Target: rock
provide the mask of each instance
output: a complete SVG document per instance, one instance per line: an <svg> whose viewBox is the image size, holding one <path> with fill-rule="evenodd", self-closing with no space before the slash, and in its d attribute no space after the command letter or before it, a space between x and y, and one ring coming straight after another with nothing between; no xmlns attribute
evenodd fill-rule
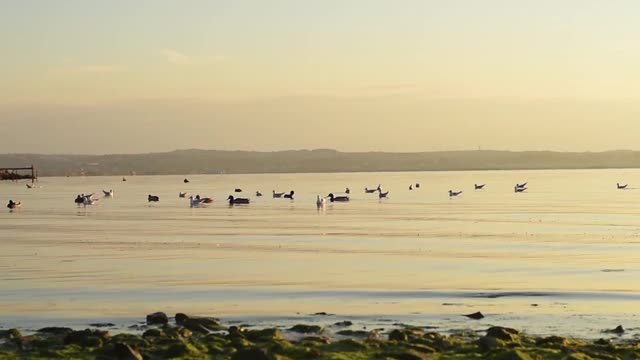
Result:
<svg viewBox="0 0 640 360"><path fill-rule="evenodd" d="M610 345L611 343L611 341L606 339L602 339L602 338L595 341L594 344L599 345Z"/></svg>
<svg viewBox="0 0 640 360"><path fill-rule="evenodd" d="M91 323L93 324L89 324L89 326L101 328L104 327L113 327L116 325L112 323Z"/></svg>
<svg viewBox="0 0 640 360"><path fill-rule="evenodd" d="M124 333L119 334L115 335L111 338L109 342L114 344L119 343L124 343L135 348L144 348L149 346L149 342L143 337L137 335Z"/></svg>
<svg viewBox="0 0 640 360"><path fill-rule="evenodd" d="M493 350L498 348L502 348L506 345L504 341L490 336L484 336L480 338L479 338L476 343L482 349L486 351Z"/></svg>
<svg viewBox="0 0 640 360"><path fill-rule="evenodd" d="M540 346L549 347L563 347L568 346L570 342L565 338L558 336L547 336L549 337L540 338L536 340L536 345Z"/></svg>
<svg viewBox="0 0 640 360"><path fill-rule="evenodd" d="M274 358L268 354L266 350L255 347L247 349L241 350L232 355L232 360L271 360Z"/></svg>
<svg viewBox="0 0 640 360"><path fill-rule="evenodd" d="M184 321L189 318L189 316L183 313L176 313L175 316L175 321L177 325L183 325Z"/></svg>
<svg viewBox="0 0 640 360"><path fill-rule="evenodd" d="M481 312L477 312L473 313L464 315L463 316L476 320L477 320L481 319L485 317Z"/></svg>
<svg viewBox="0 0 640 360"><path fill-rule="evenodd" d="M329 314L325 312L318 312L310 315L315 316L330 316L334 314Z"/></svg>
<svg viewBox="0 0 640 360"><path fill-rule="evenodd" d="M289 329L289 331L300 333L313 333L317 334L321 332L323 328L317 325L310 325L298 324Z"/></svg>
<svg viewBox="0 0 640 360"><path fill-rule="evenodd" d="M345 327L351 326L354 324L350 321L344 321L335 323L334 322L334 326Z"/></svg>
<svg viewBox="0 0 640 360"><path fill-rule="evenodd" d="M202 333L208 333L214 331L225 329L218 323L216 319L211 318L199 317L190 318L183 319L182 325L186 328L192 331Z"/></svg>
<svg viewBox="0 0 640 360"><path fill-rule="evenodd" d="M6 330L0 330L0 339L4 339L13 340L22 338L21 332L17 329L13 328Z"/></svg>
<svg viewBox="0 0 640 360"><path fill-rule="evenodd" d="M407 332L397 329L392 330L389 335L389 340L392 341L397 341L404 342L408 341L409 337L407 333Z"/></svg>
<svg viewBox="0 0 640 360"><path fill-rule="evenodd" d="M155 312L157 313L153 313L146 316L146 323L149 325L165 325L168 323L168 319L167 315L163 312Z"/></svg>
<svg viewBox="0 0 640 360"><path fill-rule="evenodd" d="M368 337L369 333L369 332L362 330L341 330L336 333L337 335L353 337L359 337L364 338Z"/></svg>
<svg viewBox="0 0 640 360"><path fill-rule="evenodd" d="M253 342L266 342L275 340L282 339L282 336L280 330L276 328L266 328L268 329L256 330L251 330L245 331L244 336L249 340Z"/></svg>
<svg viewBox="0 0 640 360"><path fill-rule="evenodd" d="M123 343L116 343L114 347L114 353L118 360L143 360L142 355L136 350L131 347L127 344Z"/></svg>
<svg viewBox="0 0 640 360"><path fill-rule="evenodd" d="M230 338L234 338L239 337L244 338L246 330L241 327L235 326L230 326L228 330L229 336Z"/></svg>
<svg viewBox="0 0 640 360"><path fill-rule="evenodd" d="M622 325L618 325L615 329L605 330L604 332L617 334L618 335L622 335L625 331Z"/></svg>
<svg viewBox="0 0 640 360"><path fill-rule="evenodd" d="M142 336L145 338L150 337L159 337L166 336L166 335L162 330L158 329L149 329L145 331Z"/></svg>
<svg viewBox="0 0 640 360"><path fill-rule="evenodd" d="M496 326L488 329L486 335L492 337L506 341L510 342L519 340L518 339L519 332L517 330L510 328Z"/></svg>
<svg viewBox="0 0 640 360"><path fill-rule="evenodd" d="M299 343L303 343L308 344L314 346L320 346L330 344L331 342L330 338L322 336L311 336L303 338Z"/></svg>
<svg viewBox="0 0 640 360"><path fill-rule="evenodd" d="M36 330L38 331L36 332L50 334L60 336L65 336L74 331L70 328L66 327L47 327Z"/></svg>
<svg viewBox="0 0 640 360"><path fill-rule="evenodd" d="M329 345L326 349L330 349L336 352L358 352L363 351L368 349L367 345L363 342L352 339L345 339L333 343Z"/></svg>

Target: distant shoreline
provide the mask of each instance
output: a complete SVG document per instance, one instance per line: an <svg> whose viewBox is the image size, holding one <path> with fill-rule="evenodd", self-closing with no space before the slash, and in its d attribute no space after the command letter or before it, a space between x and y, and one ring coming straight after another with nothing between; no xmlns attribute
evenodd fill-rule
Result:
<svg viewBox="0 0 640 360"><path fill-rule="evenodd" d="M640 151L572 152L531 151L518 152L485 150L408 153L366 152L341 152L333 150L321 149L269 152L202 150L178 150L170 152L139 154L83 155L0 154L0 168L34 164L38 170L39 176L102 176L165 175L261 174L340 173L450 171L502 171L525 170L582 170L633 169L640 168Z"/></svg>

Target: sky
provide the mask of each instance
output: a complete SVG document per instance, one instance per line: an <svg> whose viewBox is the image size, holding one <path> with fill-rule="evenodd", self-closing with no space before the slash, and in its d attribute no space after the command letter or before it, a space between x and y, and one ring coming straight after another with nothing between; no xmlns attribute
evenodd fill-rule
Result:
<svg viewBox="0 0 640 360"><path fill-rule="evenodd" d="M385 0L135 0L59 0L0 0L0 101L1 153L138 153L190 148L269 151L293 149L331 148L344 151L390 151L399 152L484 149L515 150L599 151L618 149L640 150L640 73L640 2L633 0L481 0Z"/></svg>

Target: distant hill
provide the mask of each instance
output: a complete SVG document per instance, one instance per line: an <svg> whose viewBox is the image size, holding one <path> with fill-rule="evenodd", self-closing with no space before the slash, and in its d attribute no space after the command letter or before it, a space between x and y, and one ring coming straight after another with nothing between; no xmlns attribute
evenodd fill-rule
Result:
<svg viewBox="0 0 640 360"><path fill-rule="evenodd" d="M640 168L640 151L613 151L592 153L535 151L527 152L492 151L462 151L403 153L365 152L341 152L333 150L320 149L316 150L305 150L270 152L201 150L181 150L162 153L111 155L65 155L9 154L0 155L0 167L23 166L33 164L37 167L40 176L89 175L128 175L134 173L139 175L237 173L280 173L412 171L487 170L554 169Z"/></svg>

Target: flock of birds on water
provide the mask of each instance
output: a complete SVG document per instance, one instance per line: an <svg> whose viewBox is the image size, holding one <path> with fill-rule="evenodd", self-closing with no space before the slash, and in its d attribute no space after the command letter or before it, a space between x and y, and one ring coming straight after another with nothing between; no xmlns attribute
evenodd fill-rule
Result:
<svg viewBox="0 0 640 360"><path fill-rule="evenodd" d="M316 206L320 208L324 207L327 201L332 202L346 202L350 201L349 195L351 191L348 186L344 191L345 195L334 196L333 192L324 197L317 195L316 202ZM74 201L78 206L87 206L94 205L100 200L94 197L95 193L87 194L82 193L77 195ZM213 203L213 199L209 197L200 197L200 195L188 197L190 207L201 207ZM250 198L236 197L230 194L227 199L229 205L246 205L250 204ZM369 188L365 187L364 192L368 194L378 193L378 199L384 199L388 198L389 191L383 192L380 184L375 188ZM274 198L294 199L295 191L285 192L277 192L273 189L272 196ZM527 190L527 182L514 184L514 193L521 193ZM13 210L21 208L21 202L8 201L7 208ZM147 198L149 203L159 202L160 198L156 195L149 194ZM462 194L463 190L457 191L449 190L448 194L451 199ZM114 191L112 190L102 190L104 197L114 197ZM479 191L484 189L486 184L474 184L474 190ZM616 183L617 189L623 190L627 188L629 184L624 184ZM409 186L409 190L420 188L420 182ZM179 192L179 198L187 198L187 192ZM26 184L27 188L31 189L37 187L33 184ZM260 197L264 195L259 191L255 192L256 197ZM235 188L234 193L241 193L243 189ZM191 182L185 178L184 183ZM122 181L127 181L123 176Z"/></svg>

